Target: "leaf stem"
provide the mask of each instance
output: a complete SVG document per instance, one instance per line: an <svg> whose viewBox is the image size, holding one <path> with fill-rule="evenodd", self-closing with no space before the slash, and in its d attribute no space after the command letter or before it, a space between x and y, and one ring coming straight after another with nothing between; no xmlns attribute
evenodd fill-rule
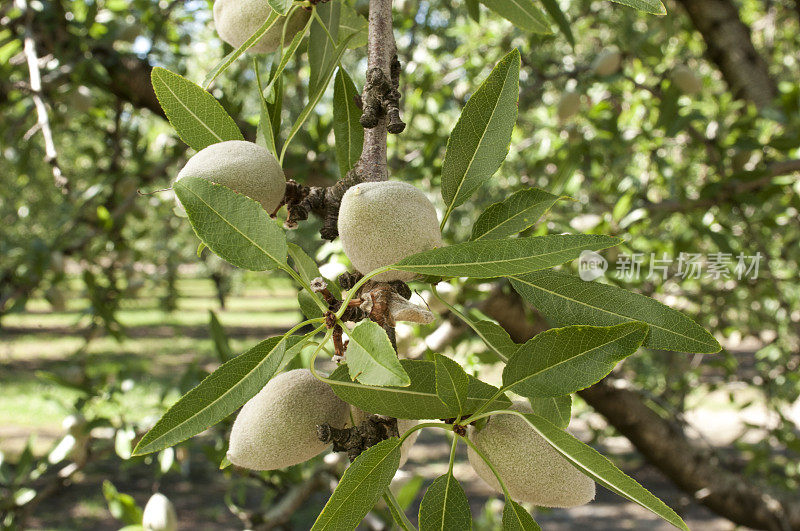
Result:
<svg viewBox="0 0 800 531"><path fill-rule="evenodd" d="M414 525L410 521L405 514L391 490L387 487L383 494L383 498L389 508L393 518L400 528L404 531L415 531L416 529Z"/></svg>

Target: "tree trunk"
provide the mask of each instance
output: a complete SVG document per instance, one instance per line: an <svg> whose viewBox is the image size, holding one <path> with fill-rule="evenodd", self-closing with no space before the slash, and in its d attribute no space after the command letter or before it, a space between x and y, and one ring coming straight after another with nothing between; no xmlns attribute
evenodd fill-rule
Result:
<svg viewBox="0 0 800 531"><path fill-rule="evenodd" d="M731 0L676 0L684 7L696 28L701 34L706 44L709 59L717 65L733 93L739 98L750 101L759 107L768 106L777 93L777 88L769 73L767 64L763 58L756 50L752 42L750 29L740 19L738 6Z"/></svg>

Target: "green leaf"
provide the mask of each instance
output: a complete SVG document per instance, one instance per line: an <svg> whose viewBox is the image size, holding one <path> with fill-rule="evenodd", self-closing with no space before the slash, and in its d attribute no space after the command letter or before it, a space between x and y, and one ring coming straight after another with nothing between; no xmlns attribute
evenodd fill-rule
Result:
<svg viewBox="0 0 800 531"><path fill-rule="evenodd" d="M553 195L536 187L515 192L505 200L489 206L478 218L473 227L471 240L488 239L499 239L508 237L519 233L534 225L561 197Z"/></svg>
<svg viewBox="0 0 800 531"><path fill-rule="evenodd" d="M666 15L667 11L661 0L609 0L611 1L637 9L651 14L660 15Z"/></svg>
<svg viewBox="0 0 800 531"><path fill-rule="evenodd" d="M462 204L499 169L507 154L518 110L520 55L516 48L502 59L466 104L449 138L442 170L441 184L446 210L442 223L442 227L454 208Z"/></svg>
<svg viewBox="0 0 800 531"><path fill-rule="evenodd" d="M366 45L368 37L368 22L366 18L358 13L349 3L343 2L341 6L340 26L339 27L340 39L344 36L355 35L350 41L348 48L353 49L358 48Z"/></svg>
<svg viewBox="0 0 800 531"><path fill-rule="evenodd" d="M498 324L492 321L483 320L471 323L477 334L491 350L498 354L505 360L508 360L516 351L521 346L513 341L507 331Z"/></svg>
<svg viewBox="0 0 800 531"><path fill-rule="evenodd" d="M347 402L371 413L406 419L426 419L437 418L444 419L456 417L458 413L455 409L446 405L438 398L435 381L435 362L420 360L400 360L401 365L410 378L411 384L406 387L381 387L367 386L353 381L349 378L347 365L341 365L330 375L328 382L335 394ZM494 396L498 389L469 375L469 382L466 401L466 414L470 414L483 406ZM488 405L487 410L507 407L510 401L507 397L502 396Z"/></svg>
<svg viewBox="0 0 800 531"><path fill-rule="evenodd" d="M198 151L210 145L224 141L244 139L235 122L212 95L185 78L161 67L155 67L151 73L151 81L157 98L169 121L181 139L193 149Z"/></svg>
<svg viewBox="0 0 800 531"><path fill-rule="evenodd" d="M214 66L204 79L203 85L207 89L216 78L234 62L246 51L258 42L264 34L272 28L280 18L279 12L271 11L268 17L262 25L239 47L230 53Z"/></svg>
<svg viewBox="0 0 800 531"><path fill-rule="evenodd" d="M608 326L630 321L642 321L652 328L643 345L649 348L696 353L716 353L722 348L713 336L687 316L651 298L616 287L595 282L586 282L577 277L553 271L543 271L513 278L511 282L516 291L539 311L558 325L583 324L598 326Z"/></svg>
<svg viewBox="0 0 800 531"><path fill-rule="evenodd" d="M575 45L575 39L571 29L570 23L561 8L557 0L541 0L542 3L545 9L550 16L556 23L569 42L574 47Z"/></svg>
<svg viewBox="0 0 800 531"><path fill-rule="evenodd" d="M309 284L316 278L323 278L315 261L299 246L290 242L288 245L288 252L293 262L295 268L303 280ZM339 285L334 281L330 281L326 279L329 291L336 297L341 299L341 291Z"/></svg>
<svg viewBox="0 0 800 531"><path fill-rule="evenodd" d="M315 92L323 81L327 82L325 74L335 66L336 48L338 40L341 9L341 2L330 2L323 4L319 4L314 8L319 18L314 17L311 27L309 38L308 50L310 74L309 79L309 92ZM320 20L325 24L320 24Z"/></svg>
<svg viewBox="0 0 800 531"><path fill-rule="evenodd" d="M505 388L513 388L514 392L526 397L556 397L572 393L590 386L608 375L618 362L636 352L646 337L649 328L645 323L631 322L609 327L573 326L548 330L539 334L524 344L508 362L503 372L503 384Z"/></svg>
<svg viewBox="0 0 800 531"><path fill-rule="evenodd" d="M197 177L187 177L175 182L173 188L185 210L196 234L209 249L233 265L248 270L259 271L287 267L287 245L284 233L257 202L228 188Z"/></svg>
<svg viewBox="0 0 800 531"><path fill-rule="evenodd" d="M273 120L266 99L260 96L260 113L257 134L256 143L264 147L277 157L277 152L276 133L273 127ZM260 93L264 93L258 66L258 61L255 57L253 60L253 66Z"/></svg>
<svg viewBox="0 0 800 531"><path fill-rule="evenodd" d="M267 86L262 89L262 94L266 99L270 95L274 85L278 83L286 66L295 53L313 21L313 18L309 18L309 20L304 28L296 33L287 47L281 50L282 53L281 58Z"/></svg>
<svg viewBox="0 0 800 531"><path fill-rule="evenodd" d="M134 449L133 456L142 455L159 451L178 443L201 432L225 418L254 396L274 375L284 356L287 341L282 337L271 337L222 365L193 389L180 398L142 438Z"/></svg>
<svg viewBox="0 0 800 531"><path fill-rule="evenodd" d="M392 437L375 445L365 451L347 468L338 485L312 527L312 531L356 529L363 519L381 497L384 491L389 485L399 466L401 456L400 439Z"/></svg>
<svg viewBox="0 0 800 531"><path fill-rule="evenodd" d="M362 320L348 333L349 339L346 357L351 379L366 385L407 387L411 384L411 380L401 365L396 353L384 329L375 322L368 320Z"/></svg>
<svg viewBox="0 0 800 531"><path fill-rule="evenodd" d="M510 499L506 499L506 503L504 507L502 519L502 527L503 531L541 531L540 527L533 518L522 506Z"/></svg>
<svg viewBox="0 0 800 531"><path fill-rule="evenodd" d="M294 0L267 0L270 7L281 15L286 15L291 7Z"/></svg>
<svg viewBox="0 0 800 531"><path fill-rule="evenodd" d="M465 0L465 2L469 16L476 22L480 23L480 8L478 0Z"/></svg>
<svg viewBox="0 0 800 531"><path fill-rule="evenodd" d="M309 101L303 109L293 125L282 148L279 160L282 161L291 141L297 133L322 97L329 83L336 65L347 48L348 44L355 34L344 39L338 46L334 55L334 59L329 63L329 67L322 77L316 89L309 94Z"/></svg>
<svg viewBox="0 0 800 531"><path fill-rule="evenodd" d="M570 394L557 397L550 397L530 398L529 402L533 412L543 417L561 429L566 429L570 423L571 417L572 398Z"/></svg>
<svg viewBox="0 0 800 531"><path fill-rule="evenodd" d="M324 314L318 302L322 300L317 297L319 296L313 295L304 289L298 292L298 303L301 312L305 318L310 319L320 318L324 316Z"/></svg>
<svg viewBox="0 0 800 531"><path fill-rule="evenodd" d="M209 309L210 319L209 328L212 339L214 343L217 355L221 362L225 362L233 357L233 353L229 343L229 339L227 334L213 311Z"/></svg>
<svg viewBox="0 0 800 531"><path fill-rule="evenodd" d="M603 235L554 235L496 240L483 240L466 242L434 249L413 255L392 266L392 269L407 271L430 276L454 277L489 278L518 275L559 265L577 258L583 250L598 250L618 245L621 240Z"/></svg>
<svg viewBox="0 0 800 531"><path fill-rule="evenodd" d="M532 0L481 0L482 3L499 15L505 18L521 29L528 32L546 34L552 33L547 18L535 5Z"/></svg>
<svg viewBox="0 0 800 531"><path fill-rule="evenodd" d="M435 354L435 375L437 396L445 405L458 412L458 415L463 415L466 411L466 400L469 384L469 376L457 362L446 356L439 354Z"/></svg>
<svg viewBox="0 0 800 531"><path fill-rule="evenodd" d="M354 98L358 93L353 81L344 69L339 67L334 83L334 128L337 156L341 176L343 177L354 167L362 153L364 138L364 130L360 122L361 110L356 106Z"/></svg>
<svg viewBox="0 0 800 531"><path fill-rule="evenodd" d="M685 531L690 530L680 517L668 506L633 479L625 474L606 458L595 450L536 414L520 414L533 428L542 437L580 471L607 489L651 511L673 525Z"/></svg>
<svg viewBox="0 0 800 531"><path fill-rule="evenodd" d="M472 528L472 520L468 498L460 484L450 472L435 479L427 490L421 502L419 510L419 531L469 530Z"/></svg>

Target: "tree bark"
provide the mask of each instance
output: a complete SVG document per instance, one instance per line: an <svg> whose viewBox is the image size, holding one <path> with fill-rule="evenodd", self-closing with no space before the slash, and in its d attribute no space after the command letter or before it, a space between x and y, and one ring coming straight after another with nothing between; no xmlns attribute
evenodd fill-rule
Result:
<svg viewBox="0 0 800 531"><path fill-rule="evenodd" d="M750 28L743 23L739 16L739 7L731 0L677 0L687 12L693 23L706 42L708 58L717 65L730 88L737 97L751 102L760 108L769 105L777 93L777 88L769 73L767 63L754 47L751 36Z"/></svg>
<svg viewBox="0 0 800 531"><path fill-rule="evenodd" d="M643 397L633 390L616 386L606 379L578 393L590 406L603 416L620 433L627 438L646 459L679 487L712 511L740 525L773 531L800 530L800 500L787 494L773 493L752 483L745 477L729 470L712 452L699 448L673 423L662 417L647 405ZM528 322L519 295L495 291L491 297L503 302L484 306L484 311L502 325L516 342L526 342L533 334L521 332L520 322Z"/></svg>
<svg viewBox="0 0 800 531"><path fill-rule="evenodd" d="M373 68L381 68L387 80L391 78L391 66L392 60L396 54L396 46L393 33L392 18L392 0L370 0L369 7L368 60L367 72ZM383 181L388 180L387 160L387 119L384 115L379 121L376 127L365 129L363 151L356 168L363 181ZM366 99L366 84L364 95Z"/></svg>

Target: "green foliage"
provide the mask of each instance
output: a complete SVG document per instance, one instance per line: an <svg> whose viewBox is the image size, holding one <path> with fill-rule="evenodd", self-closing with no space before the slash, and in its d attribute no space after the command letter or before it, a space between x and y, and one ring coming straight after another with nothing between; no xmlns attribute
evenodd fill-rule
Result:
<svg viewBox="0 0 800 531"><path fill-rule="evenodd" d="M225 418L254 396L272 377L284 359L288 340L285 336L271 338L263 341L251 349L222 365L170 408L139 442L134 451L134 455L142 455L162 450L201 432Z"/></svg>
<svg viewBox="0 0 800 531"><path fill-rule="evenodd" d="M357 458L345 472L335 490L312 527L312 531L322 530L355 529L379 499L390 483L399 466L401 453L400 448L400 439L389 438L368 449Z"/></svg>
<svg viewBox="0 0 800 531"><path fill-rule="evenodd" d="M599 235L552 235L548 236L511 239L472 241L425 251L409 257L396 264L391 268L430 276L453 277L490 278L518 275L537 270L549 268L576 259L583 250L599 250L618 245L619 241L611 237Z"/></svg>
<svg viewBox="0 0 800 531"><path fill-rule="evenodd" d="M661 0L610 0L610 1L625 5L645 12L657 15L666 15L667 13L666 9Z"/></svg>
<svg viewBox="0 0 800 531"><path fill-rule="evenodd" d="M151 79L154 90L165 113L181 139L192 148L198 151L212 144L230 140L243 140L243 136L233 120L214 97L197 85L179 75L157 66L152 72Z"/></svg>
<svg viewBox="0 0 800 531"><path fill-rule="evenodd" d="M450 472L435 479L426 491L420 505L419 514L419 531L431 531L449 529L470 530L472 526L472 521L468 499L462 487Z"/></svg>
<svg viewBox="0 0 800 531"><path fill-rule="evenodd" d="M610 327L575 326L549 330L541 333L520 347L503 370L503 386L508 389L513 387L515 392L528 398L558 397L576 392L595 383L610 373L617 363L638 351L650 328L644 323L632 322Z"/></svg>
<svg viewBox="0 0 800 531"><path fill-rule="evenodd" d="M347 366L352 380L357 381L366 385L407 387L411 384L411 380L401 365L396 353L386 333L381 326L371 320L366 320L359 323L348 333L350 340L347 351Z"/></svg>
<svg viewBox="0 0 800 531"><path fill-rule="evenodd" d="M521 58L518 50L514 50L498 63L491 73L466 104L457 123L450 136L442 169L442 197L447 207L441 225L444 226L452 210L467 201L472 194L496 172L507 155L513 127L517 117L517 106L519 95L519 73Z"/></svg>
<svg viewBox="0 0 800 531"><path fill-rule="evenodd" d="M208 248L227 261L236 266L255 271L287 268L287 246L285 234L269 217L258 202L225 187L197 177L187 177L175 183L173 187L184 208L197 235Z"/></svg>
<svg viewBox="0 0 800 531"><path fill-rule="evenodd" d="M439 354L435 354L435 378L437 395L443 404L449 408L457 412L457 416L462 416L467 412L466 405L466 400L468 395L469 383L469 377L462 367L458 363L443 355Z"/></svg>
<svg viewBox="0 0 800 531"><path fill-rule="evenodd" d="M503 510L502 523L504 531L541 531L540 527L529 513L521 506L512 500L507 499Z"/></svg>
<svg viewBox="0 0 800 531"><path fill-rule="evenodd" d="M347 365L342 365L331 374L328 381L335 393L345 401L371 413L406 419L452 418L458 415L458 409L447 405L439 399L436 388L436 367L434 362L419 360L400 360L400 364L411 379L411 384L406 387L376 387L363 385L349 380ZM482 409L498 409L509 405L510 401L503 396L497 397L497 388L470 376L465 402L465 410L470 413Z"/></svg>
<svg viewBox="0 0 800 531"><path fill-rule="evenodd" d="M471 240L490 239L499 239L515 235L535 225L542 216L561 198L539 189L534 188L521 190L509 196L506 200L493 204L480 215L473 226Z"/></svg>
<svg viewBox="0 0 800 531"><path fill-rule="evenodd" d="M481 0L482 3L498 14L510 21L521 29L529 32L546 34L552 33L547 18L535 4L533 0Z"/></svg>
<svg viewBox="0 0 800 531"><path fill-rule="evenodd" d="M562 429L566 429L570 422L571 417L572 399L570 395L555 397L544 397L530 398L529 401L532 411Z"/></svg>
<svg viewBox="0 0 800 531"><path fill-rule="evenodd" d="M339 68L334 83L334 128L338 163L341 175L345 176L355 165L363 150L364 130L359 121L361 112L356 105L355 97L359 95L351 78L343 68Z"/></svg>
<svg viewBox="0 0 800 531"><path fill-rule="evenodd" d="M622 472L607 459L595 450L557 427L542 417L535 414L516 413L527 421L536 432L548 441L550 445L580 470L601 485L615 493L649 510L680 529L688 531L688 527L674 511L634 480Z"/></svg>
<svg viewBox="0 0 800 531"><path fill-rule="evenodd" d="M558 324L590 324L598 326L606 326L636 320L647 324L652 328L644 344L648 347L674 351L708 353L718 352L721 347L714 337L688 317L653 299L612 286L584 281L566 274L547 271L534 273L510 279L516 290L540 311Z"/></svg>

